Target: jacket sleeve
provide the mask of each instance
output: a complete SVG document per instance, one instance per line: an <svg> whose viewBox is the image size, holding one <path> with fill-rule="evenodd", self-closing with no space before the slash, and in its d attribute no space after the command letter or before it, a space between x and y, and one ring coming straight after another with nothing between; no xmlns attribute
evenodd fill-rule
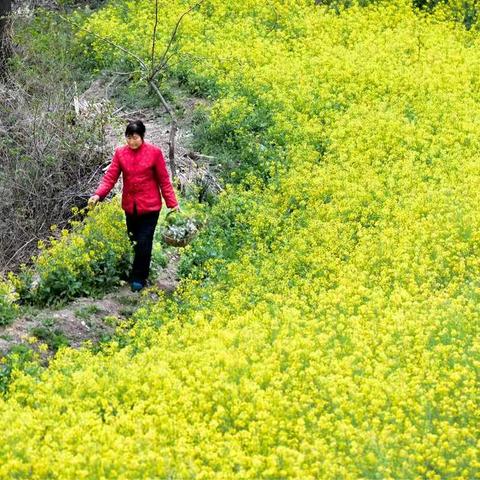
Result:
<svg viewBox="0 0 480 480"><path fill-rule="evenodd" d="M175 194L166 166L165 160L162 152L159 148L158 153L155 157L155 172L160 189L165 201L168 208L173 208L178 206L178 202L176 198Z"/></svg>
<svg viewBox="0 0 480 480"><path fill-rule="evenodd" d="M121 167L120 165L118 152L116 149L112 161L103 178L99 186L94 194L99 196L102 201L105 198L111 190L117 181L121 172Z"/></svg>

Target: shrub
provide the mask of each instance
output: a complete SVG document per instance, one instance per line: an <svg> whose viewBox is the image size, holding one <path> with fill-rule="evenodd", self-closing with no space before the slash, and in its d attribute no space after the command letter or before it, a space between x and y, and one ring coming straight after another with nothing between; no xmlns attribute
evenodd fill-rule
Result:
<svg viewBox="0 0 480 480"><path fill-rule="evenodd" d="M89 79L82 76L80 68L73 60L72 32L67 23L46 11L40 11L31 20L16 16L13 25L15 47L6 76L0 86L0 121L2 132L0 142L0 266L14 269L31 256L35 248L34 239L47 237L50 224L65 225L74 206L83 207L95 185L101 165L111 158L105 138L106 127L110 120L110 105L106 103L76 107Z"/></svg>
<svg viewBox="0 0 480 480"><path fill-rule="evenodd" d="M83 222L76 221L72 222L72 231L62 230L56 238L52 237L49 244L40 243L41 252L35 259L33 267L24 267L20 275L18 288L21 300L39 305L45 305L67 301L79 296L91 296L107 291L118 284L129 268L131 260L131 247L124 223L124 215L118 199L100 204L95 210L89 212Z"/></svg>

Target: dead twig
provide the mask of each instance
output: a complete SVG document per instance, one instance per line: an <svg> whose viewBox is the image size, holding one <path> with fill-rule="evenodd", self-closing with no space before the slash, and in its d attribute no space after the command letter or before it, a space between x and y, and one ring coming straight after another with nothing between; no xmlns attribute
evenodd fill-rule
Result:
<svg viewBox="0 0 480 480"><path fill-rule="evenodd" d="M22 251L35 240L39 240L37 236L33 237L25 243L17 250L16 250L14 254L10 256L9 260L2 266L2 270L1 271L2 275L3 275L8 271L9 267L13 262L13 261L21 251Z"/></svg>

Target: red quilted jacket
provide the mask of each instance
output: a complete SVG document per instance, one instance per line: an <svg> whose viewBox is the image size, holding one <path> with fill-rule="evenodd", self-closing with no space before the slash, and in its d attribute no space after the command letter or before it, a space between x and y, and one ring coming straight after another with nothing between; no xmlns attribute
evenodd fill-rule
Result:
<svg viewBox="0 0 480 480"><path fill-rule="evenodd" d="M116 149L111 163L95 193L102 200L106 197L122 173L123 179L122 207L127 213L132 214L135 206L138 214L149 212L158 211L162 208L162 194L168 208L175 208L178 204L167 170L164 157L160 148L148 143L144 142L137 150L133 150L127 145Z"/></svg>

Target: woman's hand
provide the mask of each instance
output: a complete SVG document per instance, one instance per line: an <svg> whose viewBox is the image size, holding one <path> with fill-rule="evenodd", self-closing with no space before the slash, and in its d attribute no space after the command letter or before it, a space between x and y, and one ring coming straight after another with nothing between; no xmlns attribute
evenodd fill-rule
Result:
<svg viewBox="0 0 480 480"><path fill-rule="evenodd" d="M92 209L93 208L94 208L97 203L98 203L100 199L99 195L93 195L88 201L88 208Z"/></svg>
<svg viewBox="0 0 480 480"><path fill-rule="evenodd" d="M170 209L170 212L181 212L180 206L178 205Z"/></svg>

